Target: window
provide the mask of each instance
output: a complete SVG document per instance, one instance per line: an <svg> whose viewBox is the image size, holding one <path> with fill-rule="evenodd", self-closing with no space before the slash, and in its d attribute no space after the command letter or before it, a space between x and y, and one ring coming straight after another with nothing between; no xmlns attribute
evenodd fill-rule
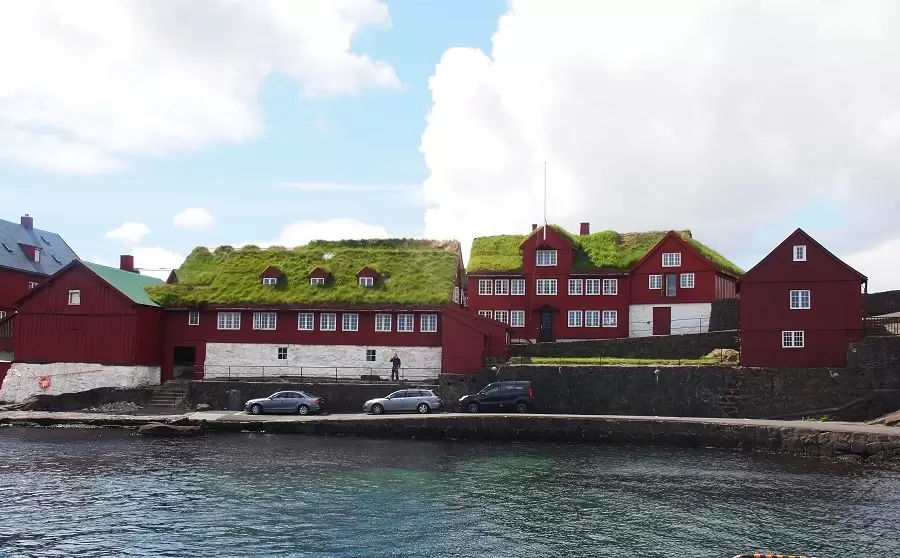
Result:
<svg viewBox="0 0 900 558"><path fill-rule="evenodd" d="M525 279L512 279L511 284L510 293L513 295L525 295Z"/></svg>
<svg viewBox="0 0 900 558"><path fill-rule="evenodd" d="M277 350L277 359L280 360L286 360L287 358L287 354L288 348L286 347L278 347Z"/></svg>
<svg viewBox="0 0 900 558"><path fill-rule="evenodd" d="M411 314L398 314L397 319L397 332L414 332L414 316Z"/></svg>
<svg viewBox="0 0 900 558"><path fill-rule="evenodd" d="M13 249L8 246L7 244L3 243L2 242L2 246L7 252L12 253L13 253Z"/></svg>
<svg viewBox="0 0 900 558"><path fill-rule="evenodd" d="M437 332L437 314L422 314L420 317L420 332Z"/></svg>
<svg viewBox="0 0 900 558"><path fill-rule="evenodd" d="M68 305L80 305L81 300L80 295L80 290L68 290Z"/></svg>
<svg viewBox="0 0 900 558"><path fill-rule="evenodd" d="M253 312L253 330L275 330L277 322L277 314L274 312Z"/></svg>
<svg viewBox="0 0 900 558"><path fill-rule="evenodd" d="M34 262L39 263L40 261L41 254L41 250L35 247L34 252Z"/></svg>
<svg viewBox="0 0 900 558"><path fill-rule="evenodd" d="M600 327L600 314L601 314L599 310L590 310L585 312L585 327Z"/></svg>
<svg viewBox="0 0 900 558"><path fill-rule="evenodd" d="M804 331L782 331L782 348L803 348L804 346L805 339Z"/></svg>
<svg viewBox="0 0 900 558"><path fill-rule="evenodd" d="M603 286L603 295L617 295L618 292L617 287L618 283L617 279L603 279L602 288Z"/></svg>
<svg viewBox="0 0 900 558"><path fill-rule="evenodd" d="M557 295L557 279L537 279L537 295Z"/></svg>
<svg viewBox="0 0 900 558"><path fill-rule="evenodd" d="M790 309L810 309L810 290L790 290Z"/></svg>
<svg viewBox="0 0 900 558"><path fill-rule="evenodd" d="M509 311L505 310L496 310L494 313L494 319L501 322L509 324Z"/></svg>
<svg viewBox="0 0 900 558"><path fill-rule="evenodd" d="M493 286L492 280L488 279L480 279L479 282L478 295L492 295L492 284Z"/></svg>
<svg viewBox="0 0 900 558"><path fill-rule="evenodd" d="M321 313L320 316L320 331L336 331L336 313Z"/></svg>
<svg viewBox="0 0 900 558"><path fill-rule="evenodd" d="M222 330L239 330L241 325L241 316L239 312L218 312L218 318L217 329Z"/></svg>
<svg viewBox="0 0 900 558"><path fill-rule="evenodd" d="M342 331L358 331L358 313L342 313Z"/></svg>
<svg viewBox="0 0 900 558"><path fill-rule="evenodd" d="M277 278L271 277L263 277L262 280L262 284L265 285L276 285L277 283Z"/></svg>
<svg viewBox="0 0 900 558"><path fill-rule="evenodd" d="M47 245L51 245L50 241L48 241L42 234L40 237L43 242Z"/></svg>
<svg viewBox="0 0 900 558"><path fill-rule="evenodd" d="M536 262L537 266L557 266L557 250L544 250L537 250L536 255Z"/></svg>
<svg viewBox="0 0 900 558"><path fill-rule="evenodd" d="M582 327L583 323L583 311L568 311L568 327Z"/></svg>
<svg viewBox="0 0 900 558"><path fill-rule="evenodd" d="M314 328L314 313L298 313L298 330L307 331L312 331Z"/></svg>
<svg viewBox="0 0 900 558"><path fill-rule="evenodd" d="M35 288L39 286L39 282L29 281L28 285L28 289L30 290Z"/></svg>
<svg viewBox="0 0 900 558"><path fill-rule="evenodd" d="M460 291L459 287L455 286L453 287L452 296L452 301L455 303L460 303Z"/></svg>
<svg viewBox="0 0 900 558"><path fill-rule="evenodd" d="M793 261L806 261L806 245L794 245L793 248Z"/></svg>
<svg viewBox="0 0 900 558"><path fill-rule="evenodd" d="M311 277L310 280L310 285L317 286L321 286L325 284L325 278L323 277Z"/></svg>
<svg viewBox="0 0 900 558"><path fill-rule="evenodd" d="M56 256L55 255L51 255L52 259L58 264L62 265L62 261Z"/></svg>
<svg viewBox="0 0 900 558"><path fill-rule="evenodd" d="M681 253L662 253L662 267L679 267L681 264Z"/></svg>
<svg viewBox="0 0 900 558"><path fill-rule="evenodd" d="M662 289L662 275L649 275L649 289Z"/></svg>
<svg viewBox="0 0 900 558"><path fill-rule="evenodd" d="M611 310L604 310L602 313L602 327L617 327L617 311Z"/></svg>
<svg viewBox="0 0 900 558"><path fill-rule="evenodd" d="M4 320L7 315L6 311L0 311L0 320Z"/></svg>
<svg viewBox="0 0 900 558"><path fill-rule="evenodd" d="M676 274L665 274L665 296L669 297L673 297L677 295L676 280L677 277Z"/></svg>
<svg viewBox="0 0 900 558"><path fill-rule="evenodd" d="M375 327L375 331L384 332L390 332L391 330L392 317L391 314L376 314Z"/></svg>
<svg viewBox="0 0 900 558"><path fill-rule="evenodd" d="M374 278L372 277L359 277L359 285L365 287L372 287L374 284Z"/></svg>
<svg viewBox="0 0 900 558"><path fill-rule="evenodd" d="M477 315L487 318L491 319L493 316L493 312L490 310L479 310Z"/></svg>
<svg viewBox="0 0 900 558"><path fill-rule="evenodd" d="M189 311L189 318L188 322L190 326L195 326L199 325L200 315L199 311L195 310L191 310L193 311Z"/></svg>
<svg viewBox="0 0 900 558"><path fill-rule="evenodd" d="M599 295L601 292L601 279L585 279L585 293L588 295Z"/></svg>
<svg viewBox="0 0 900 558"><path fill-rule="evenodd" d="M681 273L680 276L680 288L694 288L694 283L695 273Z"/></svg>
<svg viewBox="0 0 900 558"><path fill-rule="evenodd" d="M368 362L375 362L376 360L376 350L372 349L367 349L366 352L365 360Z"/></svg>
<svg viewBox="0 0 900 558"><path fill-rule="evenodd" d="M494 295L509 295L509 279L496 279L494 287Z"/></svg>
<svg viewBox="0 0 900 558"><path fill-rule="evenodd" d="M583 295L583 279L569 279L568 284L568 295Z"/></svg>
<svg viewBox="0 0 900 558"><path fill-rule="evenodd" d="M525 312L522 310L514 310L510 312L510 320L509 325L513 327L525 327Z"/></svg>

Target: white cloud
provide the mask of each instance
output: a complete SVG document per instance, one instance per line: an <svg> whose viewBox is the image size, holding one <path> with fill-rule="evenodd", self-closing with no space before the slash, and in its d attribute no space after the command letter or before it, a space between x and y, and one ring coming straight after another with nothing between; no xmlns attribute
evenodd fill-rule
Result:
<svg viewBox="0 0 900 558"><path fill-rule="evenodd" d="M420 144L430 173L424 184L426 237L459 237L465 247L475 235L528 231L529 223L541 221L543 161L549 161L549 219L574 228L579 221L592 221L592 229L642 230L664 228L691 228L697 237L733 258L751 265L800 224L807 230L834 230L821 241L839 253L863 249L891 235L900 198L900 65L893 63L900 48L900 3L890 1L780 2L654 2L513 0L500 20L489 55L471 47L446 50L430 81L433 103ZM837 223L823 214L834 207Z"/></svg>
<svg viewBox="0 0 900 558"><path fill-rule="evenodd" d="M262 246L275 245L290 247L303 245L313 240L337 240L352 239L385 238L389 236L385 228L377 225L370 225L350 218L337 218L320 221L310 220L297 221L289 224L284 227L276 241L258 244Z"/></svg>
<svg viewBox="0 0 900 558"><path fill-rule="evenodd" d="M100 0L83 4L61 0L37 2L1 2L0 10L0 157L58 172L92 174L116 171L126 166L132 155L159 155L172 150L198 149L220 142L242 142L259 136L261 125L256 96L264 78L275 73L293 78L306 98L356 94L372 88L400 88L400 82L391 66L352 49L352 39L363 29L390 25L387 6L376 0L340 0L333 2L296 2L289 0L201 0L190 2L131 0Z"/></svg>
<svg viewBox="0 0 900 558"><path fill-rule="evenodd" d="M173 224L179 228L192 231L197 231L208 230L214 227L216 222L215 217L203 208L188 208L176 214L173 218Z"/></svg>
<svg viewBox="0 0 900 558"><path fill-rule="evenodd" d="M895 238L872 248L851 254L846 257L845 261L861 273L867 276L869 280L868 287L868 292L877 292L900 289L900 238Z"/></svg>
<svg viewBox="0 0 900 558"><path fill-rule="evenodd" d="M185 256L181 254L167 250L161 247L137 246L132 248L136 268L139 268L142 274L155 276L164 279L168 276L169 271L176 269L184 262Z"/></svg>
<svg viewBox="0 0 900 558"><path fill-rule="evenodd" d="M130 245L139 244L143 238L151 232L148 226L143 223L137 222L126 222L115 229L106 232L104 236L107 239L116 240Z"/></svg>

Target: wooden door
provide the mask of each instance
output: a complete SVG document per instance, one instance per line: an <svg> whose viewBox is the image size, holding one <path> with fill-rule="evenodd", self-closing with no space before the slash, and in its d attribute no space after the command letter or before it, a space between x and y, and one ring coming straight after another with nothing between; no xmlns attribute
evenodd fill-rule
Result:
<svg viewBox="0 0 900 558"><path fill-rule="evenodd" d="M671 307L653 307L652 322L652 335L670 335L671 331Z"/></svg>
<svg viewBox="0 0 900 558"><path fill-rule="evenodd" d="M539 341L544 342L551 342L554 340L553 333L553 323L554 311L542 311L540 314L540 330Z"/></svg>

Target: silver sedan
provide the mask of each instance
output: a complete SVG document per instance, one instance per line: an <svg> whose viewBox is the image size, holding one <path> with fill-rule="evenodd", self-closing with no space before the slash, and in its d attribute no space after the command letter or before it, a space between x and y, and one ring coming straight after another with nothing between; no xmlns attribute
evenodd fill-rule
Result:
<svg viewBox="0 0 900 558"><path fill-rule="evenodd" d="M364 412L378 415L387 412L417 412L424 415L434 410L441 410L443 401L431 390L419 389L404 389L396 391L385 397L366 401L363 406Z"/></svg>
<svg viewBox="0 0 900 558"><path fill-rule="evenodd" d="M257 415L267 412L296 413L301 415L305 415L322 410L324 402L322 398L309 395L301 391L281 391L273 394L265 398L251 399L245 403L245 409L248 413Z"/></svg>

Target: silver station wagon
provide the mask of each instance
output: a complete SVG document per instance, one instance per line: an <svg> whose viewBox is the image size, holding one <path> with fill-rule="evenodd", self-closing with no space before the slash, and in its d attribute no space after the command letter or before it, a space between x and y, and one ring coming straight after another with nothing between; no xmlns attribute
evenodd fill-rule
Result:
<svg viewBox="0 0 900 558"><path fill-rule="evenodd" d="M363 406L364 412L378 415L387 412L417 412L423 415L442 408L442 401L433 391L424 389L403 389L394 392L383 398L373 399L365 402Z"/></svg>
<svg viewBox="0 0 900 558"><path fill-rule="evenodd" d="M325 401L319 397L309 395L301 391L281 391L273 394L265 398L251 399L245 403L245 410L251 414L258 415L265 412L280 413L295 413L303 415L307 415L311 412L318 412L322 410Z"/></svg>

